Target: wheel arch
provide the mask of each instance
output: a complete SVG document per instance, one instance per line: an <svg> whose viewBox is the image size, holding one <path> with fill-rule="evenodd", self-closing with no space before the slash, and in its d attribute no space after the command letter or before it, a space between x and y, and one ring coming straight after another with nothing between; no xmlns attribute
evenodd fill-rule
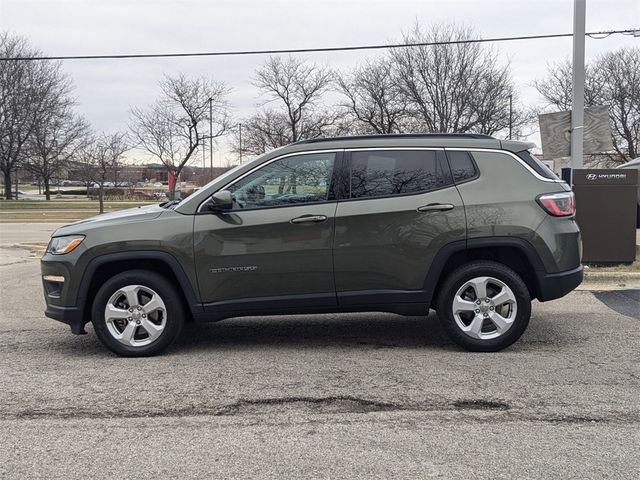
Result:
<svg viewBox="0 0 640 480"><path fill-rule="evenodd" d="M165 276L174 285L183 302L188 318L193 318L201 314L202 307L197 298L196 291L181 265L176 258L167 252L157 251L128 251L101 255L91 260L85 269L77 296L76 304L82 313L85 324L91 317L92 300L100 287L106 280L121 272L129 270L150 270Z"/></svg>
<svg viewBox="0 0 640 480"><path fill-rule="evenodd" d="M441 248L435 256L427 275L424 288L430 295L432 305L436 302L440 287L449 273L459 266L474 260L492 260L503 264L511 268L521 276L529 291L532 299L538 297L540 293L540 278L545 272L544 266L539 256L532 245L524 239L513 237L483 237L454 242Z"/></svg>

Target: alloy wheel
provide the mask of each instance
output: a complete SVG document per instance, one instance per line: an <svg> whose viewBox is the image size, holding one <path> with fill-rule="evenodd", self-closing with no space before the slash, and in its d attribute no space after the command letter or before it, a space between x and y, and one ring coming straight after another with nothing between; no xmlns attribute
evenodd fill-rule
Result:
<svg viewBox="0 0 640 480"><path fill-rule="evenodd" d="M104 317L108 331L118 342L131 347L140 347L148 345L153 342L161 335L165 328L167 320L167 310L163 299L151 288L141 285L128 285L118 289L109 299L104 309Z"/></svg>
<svg viewBox="0 0 640 480"><path fill-rule="evenodd" d="M459 328L467 335L475 339L488 340L497 338L505 334L512 326L517 314L517 300L515 295L506 283L494 277L483 276L474 278L465 282L457 291L453 299L452 310L455 321Z"/></svg>

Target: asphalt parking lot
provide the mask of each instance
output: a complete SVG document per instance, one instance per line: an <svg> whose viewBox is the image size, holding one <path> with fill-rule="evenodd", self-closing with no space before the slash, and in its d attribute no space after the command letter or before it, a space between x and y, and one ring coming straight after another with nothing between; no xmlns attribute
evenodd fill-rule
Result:
<svg viewBox="0 0 640 480"><path fill-rule="evenodd" d="M443 334L434 315L407 318L388 314L362 314L236 319L185 330L177 343L163 356L144 359L120 359L105 351L89 326L87 336L73 336L67 327L44 317L37 255L10 245L47 240L50 224L0 227L0 478L302 478L639 478L640 470L640 294L636 291L591 293L581 290L553 303L534 303L531 324L522 339L507 351L491 354L473 354L459 350Z"/></svg>

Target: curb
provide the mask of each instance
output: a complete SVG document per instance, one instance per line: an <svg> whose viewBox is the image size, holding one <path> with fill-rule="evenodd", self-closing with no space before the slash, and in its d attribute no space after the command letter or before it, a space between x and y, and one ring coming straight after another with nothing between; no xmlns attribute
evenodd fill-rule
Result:
<svg viewBox="0 0 640 480"><path fill-rule="evenodd" d="M584 281L605 282L640 282L640 272L598 272L584 271Z"/></svg>
<svg viewBox="0 0 640 480"><path fill-rule="evenodd" d="M576 290L618 290L640 288L640 272L594 272L585 270L583 283Z"/></svg>

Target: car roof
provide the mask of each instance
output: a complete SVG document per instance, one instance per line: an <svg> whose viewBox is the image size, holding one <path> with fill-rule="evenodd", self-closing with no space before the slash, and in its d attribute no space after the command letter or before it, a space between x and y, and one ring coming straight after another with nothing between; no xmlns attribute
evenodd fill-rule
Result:
<svg viewBox="0 0 640 480"><path fill-rule="evenodd" d="M505 150L516 153L533 148L536 144L509 140L500 140L487 135L477 134L390 134L388 135L370 135L324 138L300 141L270 151L253 160L240 165L231 171L236 177L243 174L263 163L280 156L302 152L359 148L410 148L415 147L481 149ZM208 189L203 188L190 196L175 208L176 212L186 214L194 214L200 202L206 198ZM225 174L209 183L214 190L229 181Z"/></svg>
<svg viewBox="0 0 640 480"><path fill-rule="evenodd" d="M316 149L320 150L337 148L414 147L467 148L502 149L514 152L526 150L535 147L532 143L509 140L500 140L488 135L463 133L440 133L434 134L423 133L419 134L392 134L352 136L321 138L300 141L286 146L278 150L278 154Z"/></svg>

